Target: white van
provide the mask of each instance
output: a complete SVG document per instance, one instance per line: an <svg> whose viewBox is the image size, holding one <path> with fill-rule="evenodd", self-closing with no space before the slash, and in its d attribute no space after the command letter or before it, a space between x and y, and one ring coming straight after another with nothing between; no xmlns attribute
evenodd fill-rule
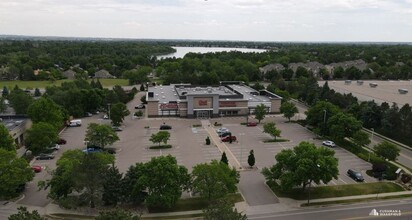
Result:
<svg viewBox="0 0 412 220"><path fill-rule="evenodd" d="M82 123L80 119L76 120L71 120L69 126L70 127L77 127L81 126Z"/></svg>

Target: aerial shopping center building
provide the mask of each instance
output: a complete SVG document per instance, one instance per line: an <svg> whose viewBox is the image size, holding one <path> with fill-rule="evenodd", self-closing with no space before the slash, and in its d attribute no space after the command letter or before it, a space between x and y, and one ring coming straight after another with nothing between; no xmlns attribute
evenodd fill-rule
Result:
<svg viewBox="0 0 412 220"><path fill-rule="evenodd" d="M228 116L239 116L253 114L257 105L263 104L269 114L279 113L282 97L265 90L257 91L241 82L237 81L222 81L219 86L212 86L202 87L189 84L178 84L151 86L146 94L147 106L147 111L148 117L159 117L172 116L192 118L210 118Z"/></svg>

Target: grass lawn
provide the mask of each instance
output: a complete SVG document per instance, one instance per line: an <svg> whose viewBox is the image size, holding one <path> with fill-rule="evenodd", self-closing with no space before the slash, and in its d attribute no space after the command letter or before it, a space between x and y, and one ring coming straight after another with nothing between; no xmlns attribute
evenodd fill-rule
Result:
<svg viewBox="0 0 412 220"><path fill-rule="evenodd" d="M352 184L331 186L311 187L311 199L329 198L349 196L362 195L393 192L405 191L402 187L394 183L390 182L378 182L374 183L366 183ZM270 187L277 196L283 197L287 197L298 200L303 200L307 199L308 195L308 189L304 193L300 188L296 188L290 191L286 192L282 191L273 183L267 183Z"/></svg>
<svg viewBox="0 0 412 220"><path fill-rule="evenodd" d="M270 139L272 140L268 140L262 141L265 143L280 142L287 142L290 140L286 139Z"/></svg>
<svg viewBox="0 0 412 220"><path fill-rule="evenodd" d="M396 199L403 198L411 198L412 196L412 195L399 195L395 196L391 196L381 197L375 198L377 197L372 198L356 199L347 200L343 200L324 202L318 202L312 203L306 204L308 203L301 204L301 207L312 206L324 206L336 204L347 204L356 203L373 201L382 200Z"/></svg>
<svg viewBox="0 0 412 220"><path fill-rule="evenodd" d="M149 208L149 212L151 213L172 212L186 211L197 210L201 210L207 207L208 206L208 202L205 198L196 197L194 198L180 199L174 207L170 209L158 208ZM231 194L227 196L228 199L234 203L238 202L243 201L243 197L238 193L234 194Z"/></svg>
<svg viewBox="0 0 412 220"><path fill-rule="evenodd" d="M65 80L58 80L53 83L49 81L18 81L20 80L14 81L0 81L0 89L2 89L6 85L9 89L13 89L17 84L21 89L25 89L27 88L31 89L38 88L45 88L48 86L52 86L54 85L59 86L64 82L69 82L74 80L63 79ZM126 86L128 85L128 80L124 79L99 79L99 80L104 87L113 86L115 85ZM92 79L87 80L90 82L91 80Z"/></svg>
<svg viewBox="0 0 412 220"><path fill-rule="evenodd" d="M150 146L149 149L165 149L172 148L172 145L162 145L158 146L160 145L156 145L154 146Z"/></svg>

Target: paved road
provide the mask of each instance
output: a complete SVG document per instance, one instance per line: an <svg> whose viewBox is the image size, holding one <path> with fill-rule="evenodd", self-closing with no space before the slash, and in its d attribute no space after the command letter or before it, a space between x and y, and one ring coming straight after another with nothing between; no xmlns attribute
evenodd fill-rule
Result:
<svg viewBox="0 0 412 220"><path fill-rule="evenodd" d="M400 151L400 155L397 159L397 162L401 164L410 168L412 168L412 151L409 150L402 147L399 147ZM375 145L380 143L384 141L385 140L375 135L373 136L373 140L371 140L371 144L368 146L372 148Z"/></svg>
<svg viewBox="0 0 412 220"><path fill-rule="evenodd" d="M412 219L412 200L404 200L400 201L388 201L372 203L362 204L346 205L330 207L316 208L308 208L300 210L295 211L259 214L248 215L248 219L270 220L274 220L278 219L281 220L285 219L290 220L305 220L314 219L319 220L328 219L326 220L335 219L404 219ZM401 210L401 217L387 216L386 217L380 216L369 216L369 213L373 210L371 209L375 209L379 212L381 210Z"/></svg>

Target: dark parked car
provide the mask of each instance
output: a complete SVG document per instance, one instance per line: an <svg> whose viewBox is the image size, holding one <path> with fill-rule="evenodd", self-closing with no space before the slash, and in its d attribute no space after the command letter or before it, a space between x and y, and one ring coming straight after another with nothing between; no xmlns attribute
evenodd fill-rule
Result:
<svg viewBox="0 0 412 220"><path fill-rule="evenodd" d="M224 132L220 134L220 138L221 136L222 138L228 136L232 135L231 134L231 132Z"/></svg>
<svg viewBox="0 0 412 220"><path fill-rule="evenodd" d="M101 149L93 148L87 148L81 151L84 151L82 152L88 153L103 152Z"/></svg>
<svg viewBox="0 0 412 220"><path fill-rule="evenodd" d="M257 126L257 122L248 122L247 125L247 127L252 127Z"/></svg>
<svg viewBox="0 0 412 220"><path fill-rule="evenodd" d="M135 109L145 109L145 105L144 104L140 104L136 106L135 105Z"/></svg>
<svg viewBox="0 0 412 220"><path fill-rule="evenodd" d="M64 139L60 138L56 143L60 145L63 145L67 143L68 142Z"/></svg>
<svg viewBox="0 0 412 220"><path fill-rule="evenodd" d="M169 125L166 125L164 124L160 126L160 130L169 130L173 128Z"/></svg>
<svg viewBox="0 0 412 220"><path fill-rule="evenodd" d="M54 159L55 156L52 154L42 154L44 153L40 154L36 157L36 160L47 160Z"/></svg>
<svg viewBox="0 0 412 220"><path fill-rule="evenodd" d="M91 146L87 146L87 148L82 151L86 153L102 152L106 152L110 154L116 154L116 149L114 148L109 147L101 148L100 146L90 145Z"/></svg>
<svg viewBox="0 0 412 220"><path fill-rule="evenodd" d="M221 139L223 143L224 142L229 142L231 138L233 140L231 141L236 141L237 140L236 136L227 136Z"/></svg>
<svg viewBox="0 0 412 220"><path fill-rule="evenodd" d="M347 172L348 176L355 180L355 181L362 182L364 181L364 179L361 173L357 171L350 169Z"/></svg>

